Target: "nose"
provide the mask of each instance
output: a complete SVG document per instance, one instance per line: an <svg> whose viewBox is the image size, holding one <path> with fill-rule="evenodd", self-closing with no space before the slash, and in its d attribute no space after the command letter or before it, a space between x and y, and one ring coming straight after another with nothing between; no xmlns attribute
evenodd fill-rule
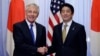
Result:
<svg viewBox="0 0 100 56"><path fill-rule="evenodd" d="M68 12L64 12L65 16L67 13Z"/></svg>
<svg viewBox="0 0 100 56"><path fill-rule="evenodd" d="M34 15L34 12L31 12L31 15Z"/></svg>

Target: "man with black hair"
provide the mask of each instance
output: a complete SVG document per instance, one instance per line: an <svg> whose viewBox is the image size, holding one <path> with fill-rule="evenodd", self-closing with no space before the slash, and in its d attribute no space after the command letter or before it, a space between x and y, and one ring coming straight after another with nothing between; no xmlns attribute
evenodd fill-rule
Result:
<svg viewBox="0 0 100 56"><path fill-rule="evenodd" d="M56 53L55 56L86 56L87 50L86 38L86 34L84 26L80 24L73 21L72 18L74 14L74 9L72 5L68 3L64 3L66 4L61 5L60 9L60 13L63 20L63 22L55 26L53 30L53 37L52 46L51 46L47 48L48 50L49 55L50 53L54 53L55 52Z"/></svg>

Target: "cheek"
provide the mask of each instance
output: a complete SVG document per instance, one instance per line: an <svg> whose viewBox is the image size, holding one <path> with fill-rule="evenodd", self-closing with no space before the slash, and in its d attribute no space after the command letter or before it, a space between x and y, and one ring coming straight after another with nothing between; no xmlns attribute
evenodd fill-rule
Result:
<svg viewBox="0 0 100 56"><path fill-rule="evenodd" d="M38 14L34 14L34 15L36 18Z"/></svg>
<svg viewBox="0 0 100 56"><path fill-rule="evenodd" d="M38 17L38 14L34 14L34 17Z"/></svg>
<svg viewBox="0 0 100 56"><path fill-rule="evenodd" d="M64 14L64 13L62 13L61 15L63 18Z"/></svg>
<svg viewBox="0 0 100 56"><path fill-rule="evenodd" d="M28 17L32 14L29 13L27 13L26 16Z"/></svg>

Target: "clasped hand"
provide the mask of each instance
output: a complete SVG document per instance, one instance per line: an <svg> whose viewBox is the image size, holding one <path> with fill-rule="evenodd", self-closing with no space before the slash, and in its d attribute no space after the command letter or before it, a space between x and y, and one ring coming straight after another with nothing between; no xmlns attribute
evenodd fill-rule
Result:
<svg viewBox="0 0 100 56"><path fill-rule="evenodd" d="M37 53L38 52L43 55L46 53L47 53L48 49L47 47L43 46L44 47L40 47L37 49Z"/></svg>

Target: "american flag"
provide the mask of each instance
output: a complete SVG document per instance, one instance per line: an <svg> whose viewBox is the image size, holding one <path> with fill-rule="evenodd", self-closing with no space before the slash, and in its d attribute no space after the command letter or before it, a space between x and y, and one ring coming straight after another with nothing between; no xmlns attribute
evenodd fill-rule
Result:
<svg viewBox="0 0 100 56"><path fill-rule="evenodd" d="M49 20L48 24L49 24L48 28L47 39L47 45L49 46L53 45L51 43L52 41L53 29L54 26L62 22L62 21L59 10L61 5L66 2L63 0L51 0L50 9L50 13Z"/></svg>

